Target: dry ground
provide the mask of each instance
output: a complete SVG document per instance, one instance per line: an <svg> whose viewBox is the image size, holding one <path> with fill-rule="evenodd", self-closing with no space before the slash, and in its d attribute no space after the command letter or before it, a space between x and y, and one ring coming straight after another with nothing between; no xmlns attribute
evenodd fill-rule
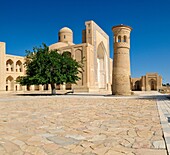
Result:
<svg viewBox="0 0 170 155"><path fill-rule="evenodd" d="M156 104L156 101L151 99L133 99L123 98L117 99L109 97L71 97L65 96L38 97L34 96L30 97L19 97L4 95L0 99L0 155L60 155L153 155L166 155L166 150Z"/></svg>

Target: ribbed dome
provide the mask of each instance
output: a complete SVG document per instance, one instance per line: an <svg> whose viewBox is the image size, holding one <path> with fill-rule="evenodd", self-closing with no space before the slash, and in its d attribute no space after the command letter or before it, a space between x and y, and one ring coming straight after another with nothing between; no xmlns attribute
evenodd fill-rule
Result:
<svg viewBox="0 0 170 155"><path fill-rule="evenodd" d="M59 32L60 33L73 33L71 29L67 27L62 28Z"/></svg>

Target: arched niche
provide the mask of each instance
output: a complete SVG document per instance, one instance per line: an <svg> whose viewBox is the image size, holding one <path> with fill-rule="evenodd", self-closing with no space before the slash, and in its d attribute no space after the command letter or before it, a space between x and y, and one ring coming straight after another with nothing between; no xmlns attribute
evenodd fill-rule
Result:
<svg viewBox="0 0 170 155"><path fill-rule="evenodd" d="M125 34L123 37L123 42L127 42L127 36Z"/></svg>
<svg viewBox="0 0 170 155"><path fill-rule="evenodd" d="M21 91L22 90L22 86L16 81L18 81L20 77L19 76L16 78L15 91Z"/></svg>
<svg viewBox="0 0 170 155"><path fill-rule="evenodd" d="M13 91L14 89L14 78L12 76L8 76L6 79L6 91Z"/></svg>
<svg viewBox="0 0 170 155"><path fill-rule="evenodd" d="M97 49L97 68L98 80L98 84L99 88L103 89L106 88L106 66L107 68L106 63L106 52L105 47L102 41L98 46Z"/></svg>
<svg viewBox="0 0 170 155"><path fill-rule="evenodd" d="M13 73L14 69L14 62L10 59L9 58L6 62L6 71L12 71Z"/></svg>
<svg viewBox="0 0 170 155"><path fill-rule="evenodd" d="M75 57L76 61L81 62L83 61L83 51L79 49L78 48L75 52ZM77 80L77 85L82 86L83 84L83 73L79 73L78 76L81 78L78 82Z"/></svg>
<svg viewBox="0 0 170 155"><path fill-rule="evenodd" d="M75 55L76 61L81 62L83 58L83 51L79 49L78 48L75 52Z"/></svg>
<svg viewBox="0 0 170 155"><path fill-rule="evenodd" d="M72 52L66 51L61 54L66 55L70 57L72 56L71 53Z"/></svg>
<svg viewBox="0 0 170 155"><path fill-rule="evenodd" d="M16 63L16 72L22 72L22 63L19 59Z"/></svg>
<svg viewBox="0 0 170 155"><path fill-rule="evenodd" d="M157 83L155 79L151 79L149 80L150 90L157 90Z"/></svg>
<svg viewBox="0 0 170 155"><path fill-rule="evenodd" d="M118 38L118 42L122 42L121 37L119 34Z"/></svg>

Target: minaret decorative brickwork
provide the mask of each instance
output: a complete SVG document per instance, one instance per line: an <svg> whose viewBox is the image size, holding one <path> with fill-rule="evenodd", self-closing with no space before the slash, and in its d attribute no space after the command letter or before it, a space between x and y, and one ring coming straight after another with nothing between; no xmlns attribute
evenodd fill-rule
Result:
<svg viewBox="0 0 170 155"><path fill-rule="evenodd" d="M130 33L132 29L131 27L127 26L121 24L121 25L116 26L112 27L112 30L114 34L114 50L113 67L112 86L112 94L115 95L131 95L131 91L130 80L131 76L130 69L130 52L129 54L130 48Z"/></svg>

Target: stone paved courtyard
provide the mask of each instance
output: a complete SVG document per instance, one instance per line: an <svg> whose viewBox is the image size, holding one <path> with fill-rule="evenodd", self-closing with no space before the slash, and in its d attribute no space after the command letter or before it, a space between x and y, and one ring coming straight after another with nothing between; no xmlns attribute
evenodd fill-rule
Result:
<svg viewBox="0 0 170 155"><path fill-rule="evenodd" d="M51 97L39 96L26 97L20 96L21 97L14 96L10 98L7 96L1 96L0 105L0 155L167 155L159 118L156 101L152 99L122 98L100 97L92 97L52 96Z"/></svg>

